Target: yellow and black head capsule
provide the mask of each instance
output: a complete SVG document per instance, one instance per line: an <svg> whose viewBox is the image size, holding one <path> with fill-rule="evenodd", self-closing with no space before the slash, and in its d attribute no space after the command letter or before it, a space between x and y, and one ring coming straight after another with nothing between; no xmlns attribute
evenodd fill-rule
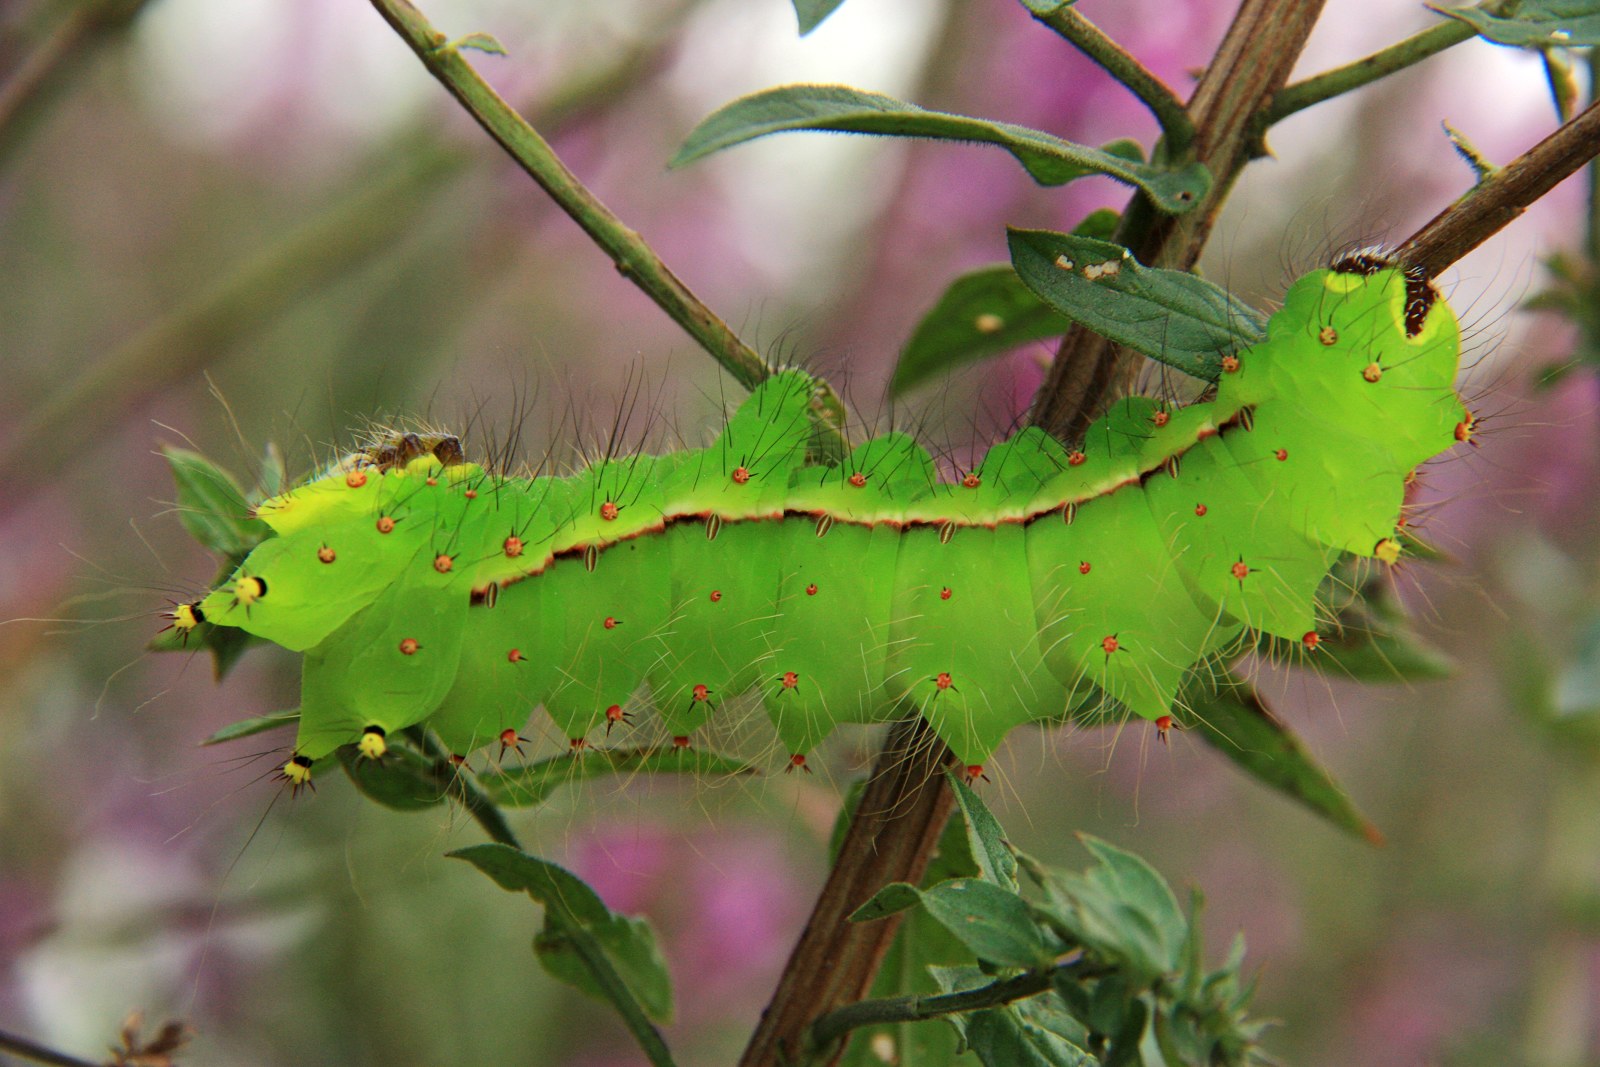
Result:
<svg viewBox="0 0 1600 1067"><path fill-rule="evenodd" d="M358 749L363 757L376 760L382 757L387 751L386 731L382 727L375 725L369 725L364 729L358 744Z"/></svg>
<svg viewBox="0 0 1600 1067"><path fill-rule="evenodd" d="M312 781L312 770L313 762L309 757L296 753L280 769L278 779L290 784L292 792L296 794L304 787L314 787Z"/></svg>
<svg viewBox="0 0 1600 1067"><path fill-rule="evenodd" d="M198 602L175 604L171 610L162 615L170 624L162 630L173 629L177 631L182 641L186 644L188 638L193 631L206 620Z"/></svg>

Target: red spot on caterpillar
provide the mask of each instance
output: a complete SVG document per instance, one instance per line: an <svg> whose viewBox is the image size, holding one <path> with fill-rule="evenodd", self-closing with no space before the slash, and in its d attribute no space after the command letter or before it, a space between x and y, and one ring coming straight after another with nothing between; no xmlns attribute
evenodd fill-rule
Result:
<svg viewBox="0 0 1600 1067"><path fill-rule="evenodd" d="M385 515L379 517L375 525L377 530L380 534L387 534L393 531L395 527L395 520L389 516Z"/></svg>
<svg viewBox="0 0 1600 1067"><path fill-rule="evenodd" d="M450 572L453 568L453 558L446 554L440 554L435 559L433 563L433 567L437 572L442 574Z"/></svg>
<svg viewBox="0 0 1600 1067"><path fill-rule="evenodd" d="M347 487L354 489L362 488L367 482L367 476L365 472L360 470L355 470L348 473L345 480Z"/></svg>
<svg viewBox="0 0 1600 1067"><path fill-rule="evenodd" d="M500 750L499 756L503 758L507 749L515 749L519 755L523 755L521 744L529 739L519 736L515 729L507 728L499 734Z"/></svg>
<svg viewBox="0 0 1600 1067"><path fill-rule="evenodd" d="M850 485L857 488L864 487L867 481L866 475L861 472L857 472L850 475L848 480Z"/></svg>
<svg viewBox="0 0 1600 1067"><path fill-rule="evenodd" d="M1087 458L1083 451L1075 450L1068 454L1068 462L1069 466L1078 466L1083 464Z"/></svg>
<svg viewBox="0 0 1600 1067"><path fill-rule="evenodd" d="M746 467L742 466L738 466L732 472L731 477L734 483L741 485L746 484L750 478L750 473Z"/></svg>
<svg viewBox="0 0 1600 1067"><path fill-rule="evenodd" d="M1091 564L1087 561L1081 561L1078 568L1080 575L1087 575L1091 570Z"/></svg>
<svg viewBox="0 0 1600 1067"><path fill-rule="evenodd" d="M1233 577L1238 580L1242 581L1250 572L1250 568L1242 560L1232 565L1230 569Z"/></svg>
<svg viewBox="0 0 1600 1067"><path fill-rule="evenodd" d="M953 591L950 587L946 586L940 590L940 599L947 601L951 599L953 595Z"/></svg>
<svg viewBox="0 0 1600 1067"><path fill-rule="evenodd" d="M1194 513L1199 517L1203 517L1208 513L1208 509L1206 505L1202 503L1196 505Z"/></svg>
<svg viewBox="0 0 1600 1067"><path fill-rule="evenodd" d="M524 658L522 651L516 647L508 651L507 656L508 662L515 664L521 662Z"/></svg>
<svg viewBox="0 0 1600 1067"><path fill-rule="evenodd" d="M981 479L976 472L968 472L962 479L961 483L965 488L974 489L980 487L981 483Z"/></svg>
<svg viewBox="0 0 1600 1067"><path fill-rule="evenodd" d="M432 487L437 486L437 479L431 476L425 479L425 485Z"/></svg>
<svg viewBox="0 0 1600 1067"><path fill-rule="evenodd" d="M692 697L693 701L700 703L708 702L710 697L710 690L705 684L696 684L692 690Z"/></svg>
<svg viewBox="0 0 1600 1067"><path fill-rule="evenodd" d="M464 497L468 500L473 500L477 498L478 494L476 490L471 488L469 488L464 491Z"/></svg>
<svg viewBox="0 0 1600 1067"><path fill-rule="evenodd" d="M806 595L811 596L817 595L818 587L816 583L811 583L806 586L805 591Z"/></svg>
<svg viewBox="0 0 1600 1067"><path fill-rule="evenodd" d="M404 655L409 656L413 655L421 649L420 643L416 639L408 637L401 640L398 646L400 652Z"/></svg>
<svg viewBox="0 0 1600 1067"><path fill-rule="evenodd" d="M524 548L524 544L519 537L513 535L507 537L503 543L504 554L508 557L513 558L520 556Z"/></svg>
<svg viewBox="0 0 1600 1067"><path fill-rule="evenodd" d="M1170 414L1164 410L1159 410L1153 414L1152 419L1153 424L1158 428L1166 426L1170 420Z"/></svg>
<svg viewBox="0 0 1600 1067"><path fill-rule="evenodd" d="M465 755L459 754L453 754L449 756L449 761L451 765L458 768L467 766L467 759Z"/></svg>
<svg viewBox="0 0 1600 1067"><path fill-rule="evenodd" d="M1238 371L1240 364L1239 359L1235 356L1229 355L1223 357L1221 361L1221 368L1224 373L1234 373Z"/></svg>
<svg viewBox="0 0 1600 1067"><path fill-rule="evenodd" d="M608 737L613 727L620 723L631 725L632 719L629 713L625 712L619 704L612 704L606 710L607 726L606 730Z"/></svg>
<svg viewBox="0 0 1600 1067"><path fill-rule="evenodd" d="M709 600L714 603L720 603L723 597L722 591L713 589L709 595Z"/></svg>
<svg viewBox="0 0 1600 1067"><path fill-rule="evenodd" d="M607 630L613 630L619 623L621 621L612 616L606 616L603 621L603 627Z"/></svg>
<svg viewBox="0 0 1600 1067"><path fill-rule="evenodd" d="M1321 344L1325 346L1332 346L1338 341L1338 334L1335 328L1331 326L1325 326L1318 332L1318 339Z"/></svg>
<svg viewBox="0 0 1600 1067"><path fill-rule="evenodd" d="M1314 631L1308 631L1301 639L1302 645L1309 651L1315 651L1321 640L1320 636Z"/></svg>
<svg viewBox="0 0 1600 1067"><path fill-rule="evenodd" d="M797 686L799 676L796 671L787 671L782 674L781 684L784 689L794 690Z"/></svg>
<svg viewBox="0 0 1600 1067"><path fill-rule="evenodd" d="M1155 720L1155 724L1158 734L1158 739L1164 744L1168 744L1168 735L1173 725L1173 717L1170 715L1162 715Z"/></svg>
<svg viewBox="0 0 1600 1067"><path fill-rule="evenodd" d="M1362 376L1367 383L1377 383L1381 379L1383 371L1379 363L1373 362L1363 369Z"/></svg>
<svg viewBox="0 0 1600 1067"><path fill-rule="evenodd" d="M812 772L807 763L805 754L791 754L789 761L789 766L785 769L785 773L791 773L797 769L809 774Z"/></svg>
<svg viewBox="0 0 1600 1067"><path fill-rule="evenodd" d="M979 780L988 782L989 778L984 772L984 765L980 764L971 764L964 768L963 775L965 782L970 785Z"/></svg>
<svg viewBox="0 0 1600 1067"><path fill-rule="evenodd" d="M1283 448L1279 448L1273 453L1275 458L1276 459L1281 462L1287 460L1288 456L1287 450Z"/></svg>
<svg viewBox="0 0 1600 1067"><path fill-rule="evenodd" d="M324 543L317 551L317 557L320 562L326 564L330 564L336 560L336 553L334 549Z"/></svg>
<svg viewBox="0 0 1600 1067"><path fill-rule="evenodd" d="M1118 639L1116 635L1108 635L1102 639L1101 646L1104 652L1109 655L1118 651L1120 647Z"/></svg>
<svg viewBox="0 0 1600 1067"><path fill-rule="evenodd" d="M587 740L582 737L573 737L569 739L569 749L572 754L576 755L587 748Z"/></svg>
<svg viewBox="0 0 1600 1067"><path fill-rule="evenodd" d="M686 735L676 735L672 737L672 744L675 749L682 750L687 750L690 746L690 738Z"/></svg>
<svg viewBox="0 0 1600 1067"><path fill-rule="evenodd" d="M951 688L953 684L952 676L947 672L940 672L934 680L937 689L943 691Z"/></svg>
<svg viewBox="0 0 1600 1067"><path fill-rule="evenodd" d="M602 504L599 513L602 520L607 521L613 521L618 517L619 509L617 505L613 502L608 500Z"/></svg>

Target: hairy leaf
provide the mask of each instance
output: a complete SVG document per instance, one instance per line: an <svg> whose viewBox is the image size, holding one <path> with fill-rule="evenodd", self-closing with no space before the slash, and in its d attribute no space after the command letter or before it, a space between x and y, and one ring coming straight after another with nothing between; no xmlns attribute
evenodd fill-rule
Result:
<svg viewBox="0 0 1600 1067"><path fill-rule="evenodd" d="M1216 285L1188 272L1142 267L1123 246L1092 238L1041 230L1010 229L1008 239L1014 267L1024 283L1053 308L1096 333L1194 377L1215 381L1223 354L1261 341L1265 335L1265 318Z"/></svg>
<svg viewBox="0 0 1600 1067"><path fill-rule="evenodd" d="M1480 36L1498 44L1538 49L1593 46L1600 43L1600 3L1595 0L1523 0L1516 5L1482 4L1471 7L1449 7L1433 3L1427 5L1435 11L1468 23ZM1497 13L1508 7L1513 13Z"/></svg>
<svg viewBox="0 0 1600 1067"><path fill-rule="evenodd" d="M1261 783L1289 795L1339 827L1379 844L1383 835L1359 811L1330 775L1312 758L1298 738L1268 708L1251 687L1239 683L1215 691L1201 685L1189 686L1183 699L1192 710L1199 736Z"/></svg>
<svg viewBox="0 0 1600 1067"><path fill-rule="evenodd" d="M732 101L702 121L689 135L669 165L680 166L714 152L772 133L802 130L844 132L989 143L1009 151L1040 185L1058 185L1091 174L1101 174L1141 189L1159 208L1176 215L1188 210L1210 189L1210 174L1198 163L1173 171L1129 159L1126 145L1111 151L1079 145L1031 128L924 109L881 94L838 85L789 85L766 90Z"/></svg>

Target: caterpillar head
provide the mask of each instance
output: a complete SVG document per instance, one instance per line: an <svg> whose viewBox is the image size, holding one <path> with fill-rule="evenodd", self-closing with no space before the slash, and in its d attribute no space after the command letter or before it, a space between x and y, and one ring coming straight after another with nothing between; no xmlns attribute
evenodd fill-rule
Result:
<svg viewBox="0 0 1600 1067"><path fill-rule="evenodd" d="M1219 380L1219 405L1228 412L1292 396L1304 408L1303 421L1326 430L1328 441L1352 438L1372 442L1386 454L1395 469L1405 471L1454 445L1466 414L1453 387L1459 364L1459 327L1450 308L1419 269L1394 265L1374 252L1362 252L1343 258L1330 269L1311 273L1293 284L1285 300L1285 312L1272 320L1273 346L1261 346L1238 353L1234 369Z"/></svg>

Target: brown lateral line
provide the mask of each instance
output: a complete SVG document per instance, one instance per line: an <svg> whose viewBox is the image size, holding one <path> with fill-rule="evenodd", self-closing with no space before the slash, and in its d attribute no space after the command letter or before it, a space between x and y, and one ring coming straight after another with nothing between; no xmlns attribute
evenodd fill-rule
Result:
<svg viewBox="0 0 1600 1067"><path fill-rule="evenodd" d="M1154 466L1099 492L1077 500L1069 500L1023 515L975 523L952 519L885 520L867 521L833 517L836 522L870 529L883 526L903 531L920 527L936 529L949 525L964 528L993 530L1005 525L1029 525L1043 518L1058 514L1069 504L1081 505L1108 496L1123 488L1143 484L1206 439L1217 436L1240 425L1245 411L1253 411L1254 405L1249 405L1217 427L1202 430L1195 439ZM642 528L603 544L593 542L577 544L551 554L539 568L497 583L503 589L543 573L562 559L580 559L592 548L601 553L612 547L643 537L664 533L671 527L706 521L714 513L703 511L665 516L660 523ZM759 522L781 522L791 518L820 519L830 513L819 510L787 509L780 513L724 521L728 524ZM487 587L472 590L471 603L477 605L487 603Z"/></svg>

